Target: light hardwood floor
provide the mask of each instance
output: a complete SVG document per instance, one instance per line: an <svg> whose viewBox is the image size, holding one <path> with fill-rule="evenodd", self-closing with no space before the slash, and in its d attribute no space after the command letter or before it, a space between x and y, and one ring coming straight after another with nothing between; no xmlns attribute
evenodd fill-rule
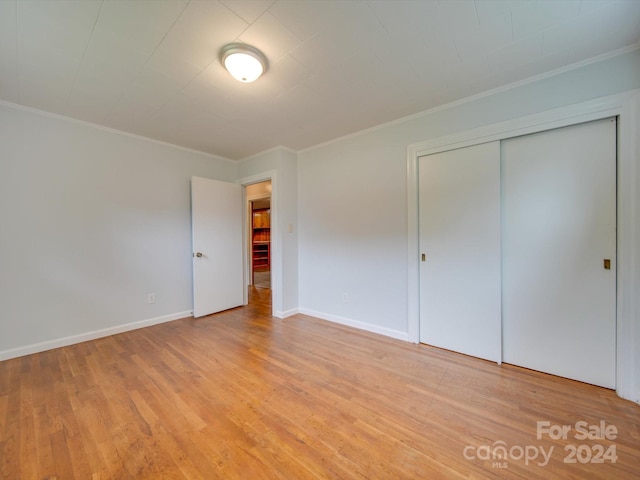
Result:
<svg viewBox="0 0 640 480"><path fill-rule="evenodd" d="M317 479L450 479L517 478L636 479L640 474L640 406L618 398L612 391L511 366L502 366L426 346L410 344L300 315L283 320L269 318L269 290L253 289L252 305L199 319L185 319L0 363L0 466L3 479ZM616 426L618 433L614 440L576 440L573 428L565 440L536 439L536 421L573 425L579 421ZM615 445L616 463L563 463L572 443L583 460ZM512 451L507 460L481 459L499 441ZM546 467L541 465L540 447L554 450ZM540 457L528 463L519 453L536 449Z"/></svg>

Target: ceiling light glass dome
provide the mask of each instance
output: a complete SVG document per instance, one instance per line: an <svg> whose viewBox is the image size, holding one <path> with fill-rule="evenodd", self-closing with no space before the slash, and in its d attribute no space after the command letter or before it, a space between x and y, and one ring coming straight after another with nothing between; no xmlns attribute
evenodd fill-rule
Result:
<svg viewBox="0 0 640 480"><path fill-rule="evenodd" d="M221 62L233 77L239 81L245 83L249 83L258 79L267 70L267 60L263 53L254 47L245 44L233 43L225 46L221 51Z"/></svg>

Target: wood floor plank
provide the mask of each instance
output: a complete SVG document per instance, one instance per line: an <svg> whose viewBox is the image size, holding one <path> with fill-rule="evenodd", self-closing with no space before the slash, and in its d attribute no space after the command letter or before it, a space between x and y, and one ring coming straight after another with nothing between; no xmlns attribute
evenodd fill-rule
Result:
<svg viewBox="0 0 640 480"><path fill-rule="evenodd" d="M0 478L51 479L252 479L517 479L637 479L640 475L640 406L617 398L616 392L508 365L500 365L423 345L415 345L298 314L283 321L271 317L269 290L252 288L249 306L198 319L188 318L0 363ZM576 440L575 424L582 421L591 426L604 422L618 429L616 439ZM595 445L616 449L617 461L565 463L568 449L582 447L581 454L593 456ZM537 421L572 426L567 438L537 437ZM544 466L516 454L527 447L553 452ZM504 446L516 453L505 460L482 455L496 446Z"/></svg>

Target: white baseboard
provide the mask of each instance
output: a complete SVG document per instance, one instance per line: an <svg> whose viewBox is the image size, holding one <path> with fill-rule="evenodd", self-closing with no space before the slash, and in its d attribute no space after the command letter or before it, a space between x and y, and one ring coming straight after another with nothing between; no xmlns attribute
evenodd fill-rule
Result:
<svg viewBox="0 0 640 480"><path fill-rule="evenodd" d="M288 310L284 311L278 311L274 313L274 316L278 318L283 319L297 314L300 313L298 308Z"/></svg>
<svg viewBox="0 0 640 480"><path fill-rule="evenodd" d="M6 360L75 344L125 332L188 317L192 315L193 311L185 311L144 320L138 321L98 330L56 339L7 350L0 351L0 361Z"/></svg>
<svg viewBox="0 0 640 480"><path fill-rule="evenodd" d="M393 338L409 342L408 333L355 320L304 308L300 308L298 313L304 314L343 325L387 336Z"/></svg>

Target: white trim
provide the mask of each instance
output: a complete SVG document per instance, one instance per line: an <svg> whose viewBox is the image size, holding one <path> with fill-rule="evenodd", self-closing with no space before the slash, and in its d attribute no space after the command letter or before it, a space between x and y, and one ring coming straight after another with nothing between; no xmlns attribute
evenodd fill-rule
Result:
<svg viewBox="0 0 640 480"><path fill-rule="evenodd" d="M237 179L236 183L244 187L252 184L270 180L272 185L271 198L271 266L272 311L273 316L281 318L278 313L282 311L283 297L282 260L282 241L278 224L278 185L277 181L276 170L270 170L261 173ZM248 219L243 217L243 244L248 246ZM246 253L247 248L243 248L244 253L245 275L249 276L249 259ZM247 201L246 196L246 188L243 188L243 216L247 214L245 206ZM245 287L245 304L247 303Z"/></svg>
<svg viewBox="0 0 640 480"><path fill-rule="evenodd" d="M424 155L576 124L588 121L617 116L619 120L618 143L618 223L617 358L617 392L620 397L640 403L640 379L637 374L640 369L640 326L637 321L640 310L640 297L636 294L640 289L640 221L637 217L640 191L640 140L638 133L640 126L640 90L635 90L516 119L410 145L407 148L408 258L408 340L415 343L419 343L419 302L420 298L418 240L419 231L418 216L418 158Z"/></svg>
<svg viewBox="0 0 640 480"><path fill-rule="evenodd" d="M353 138L393 126L425 117L433 114L488 97L516 88L530 84L596 63L602 61L640 49L640 41L636 44L603 54L534 76L513 82L499 87L466 97L413 114L381 124L370 127L299 150L298 154L310 151Z"/></svg>
<svg viewBox="0 0 640 480"><path fill-rule="evenodd" d="M304 308L300 308L299 313L335 323L354 328L382 335L404 341L408 341L407 333L402 331L379 326L351 319Z"/></svg>
<svg viewBox="0 0 640 480"><path fill-rule="evenodd" d="M623 107L619 117L618 128L618 220L617 233L618 237L617 254L617 377L617 394L623 398L640 403L640 316L640 249L640 134L640 89Z"/></svg>
<svg viewBox="0 0 640 480"><path fill-rule="evenodd" d="M0 361L6 360L58 348L76 344L83 342L92 340L147 327L180 319L192 316L193 311L185 311L153 318L119 325L107 328L65 337L7 350L0 351Z"/></svg>
<svg viewBox="0 0 640 480"><path fill-rule="evenodd" d="M22 111L79 125L93 128L111 133L149 142L200 155L214 159L237 165L238 161L217 155L167 142L117 129L62 115L10 102L4 100L0 100L0 106Z"/></svg>
<svg viewBox="0 0 640 480"><path fill-rule="evenodd" d="M418 163L417 158L409 145L407 160L407 185L408 245L408 254L407 258L408 274L408 297L407 312L408 316L407 331L408 342L419 343L419 308L420 304L419 291L419 270L420 266L418 261L420 254L420 250L418 230L419 224L418 183Z"/></svg>
<svg viewBox="0 0 640 480"><path fill-rule="evenodd" d="M299 313L300 313L299 309L298 308L294 308L289 310L276 312L275 317L283 319L290 317Z"/></svg>

